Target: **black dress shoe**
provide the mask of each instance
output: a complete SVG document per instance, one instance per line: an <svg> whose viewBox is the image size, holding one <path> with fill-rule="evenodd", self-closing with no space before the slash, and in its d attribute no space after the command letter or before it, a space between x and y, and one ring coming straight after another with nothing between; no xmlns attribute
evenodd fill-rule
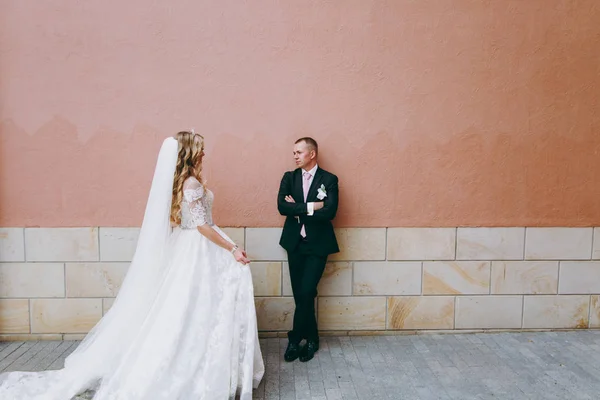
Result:
<svg viewBox="0 0 600 400"><path fill-rule="evenodd" d="M309 340L304 347L303 347L301 352L299 358L301 362L306 362L310 360L314 357L314 355L319 349L319 343L320 342L316 341Z"/></svg>
<svg viewBox="0 0 600 400"><path fill-rule="evenodd" d="M298 343L296 343L289 341L284 355L284 360L287 362L291 362L295 360L299 357L300 353L300 347Z"/></svg>

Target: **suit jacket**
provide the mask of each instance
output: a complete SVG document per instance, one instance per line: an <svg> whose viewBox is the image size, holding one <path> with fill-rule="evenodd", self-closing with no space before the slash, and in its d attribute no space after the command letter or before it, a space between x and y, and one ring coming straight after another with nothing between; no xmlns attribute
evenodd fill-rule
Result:
<svg viewBox="0 0 600 400"><path fill-rule="evenodd" d="M305 227L308 249L318 255L324 256L339 252L339 248L331 221L336 215L338 207L338 177L326 171L319 167L314 175L305 203L302 185L302 169L300 168L285 173L281 181L277 201L279 213L286 217L281 237L279 244L288 251L294 251L301 239L300 231L303 223ZM324 202L323 208L314 211L312 217L307 214L307 202ZM324 185L327 195L322 201L317 198L318 188ZM284 200L287 195L294 197L295 203L289 203Z"/></svg>

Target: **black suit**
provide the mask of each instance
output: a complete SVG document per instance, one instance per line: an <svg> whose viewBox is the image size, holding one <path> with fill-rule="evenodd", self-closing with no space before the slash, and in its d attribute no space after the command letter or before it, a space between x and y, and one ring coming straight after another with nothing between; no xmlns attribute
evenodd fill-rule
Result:
<svg viewBox="0 0 600 400"><path fill-rule="evenodd" d="M294 315L293 328L288 334L290 341L298 343L303 339L318 340L318 332L314 306L314 300L317 294L317 286L324 270L328 254L340 252L331 221L336 215L338 206L338 177L320 168L316 172L309 189L306 202L304 200L302 181L302 169L286 172L282 179L277 199L279 212L286 218L279 244L287 251L288 257L291 283L296 307ZM307 202L319 202L324 201L324 207L315 211L312 216L308 216ZM322 201L317 198L318 190L323 184L327 195ZM294 198L295 203L289 203L284 199L288 194ZM300 234L302 225L305 226L306 237L304 240Z"/></svg>

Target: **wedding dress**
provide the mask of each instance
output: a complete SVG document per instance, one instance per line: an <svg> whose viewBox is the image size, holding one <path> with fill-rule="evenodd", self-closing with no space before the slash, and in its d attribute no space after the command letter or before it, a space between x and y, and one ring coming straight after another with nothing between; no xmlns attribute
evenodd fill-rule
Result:
<svg viewBox="0 0 600 400"><path fill-rule="evenodd" d="M197 225L209 224L226 239L230 240L212 221L213 194L192 177L185 180L180 225L171 231L169 224L172 185L177 157L177 140L170 138L165 140L160 152L136 251L126 277L113 306L65 361L65 368L55 371L33 372L9 372L0 375L0 400L69 400L78 394L85 393L81 398L99 400L189 400L252 399L252 388L257 388L264 373L264 365L258 339L251 273L249 267L238 263L228 251L218 246L198 232Z"/></svg>

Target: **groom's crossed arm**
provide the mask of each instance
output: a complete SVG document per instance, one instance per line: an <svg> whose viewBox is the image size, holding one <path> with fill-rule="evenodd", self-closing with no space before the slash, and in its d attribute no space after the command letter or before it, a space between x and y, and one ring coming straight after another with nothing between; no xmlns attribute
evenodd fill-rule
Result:
<svg viewBox="0 0 600 400"><path fill-rule="evenodd" d="M286 172L283 176L278 194L278 210L282 216L306 216L306 218L312 218L316 220L332 220L336 215L338 207L338 178L334 174L325 185L327 195L324 200L320 203L318 207L316 205L312 215L308 216L308 210L307 203L298 203L286 200L286 196L291 196L292 190L292 172Z"/></svg>
<svg viewBox="0 0 600 400"><path fill-rule="evenodd" d="M292 193L292 172L287 171L284 175L281 181L277 200L278 210L281 215L288 216L295 216L306 215L308 211L307 208L307 203L297 203L287 202L285 198Z"/></svg>
<svg viewBox="0 0 600 400"><path fill-rule="evenodd" d="M329 182L325 183L325 188L327 195L323 200L323 207L319 209L315 209L314 214L307 218L312 218L316 220L333 220L336 215L338 207L338 196L339 192L338 185L338 178L334 175L329 175L333 178L327 180Z"/></svg>

